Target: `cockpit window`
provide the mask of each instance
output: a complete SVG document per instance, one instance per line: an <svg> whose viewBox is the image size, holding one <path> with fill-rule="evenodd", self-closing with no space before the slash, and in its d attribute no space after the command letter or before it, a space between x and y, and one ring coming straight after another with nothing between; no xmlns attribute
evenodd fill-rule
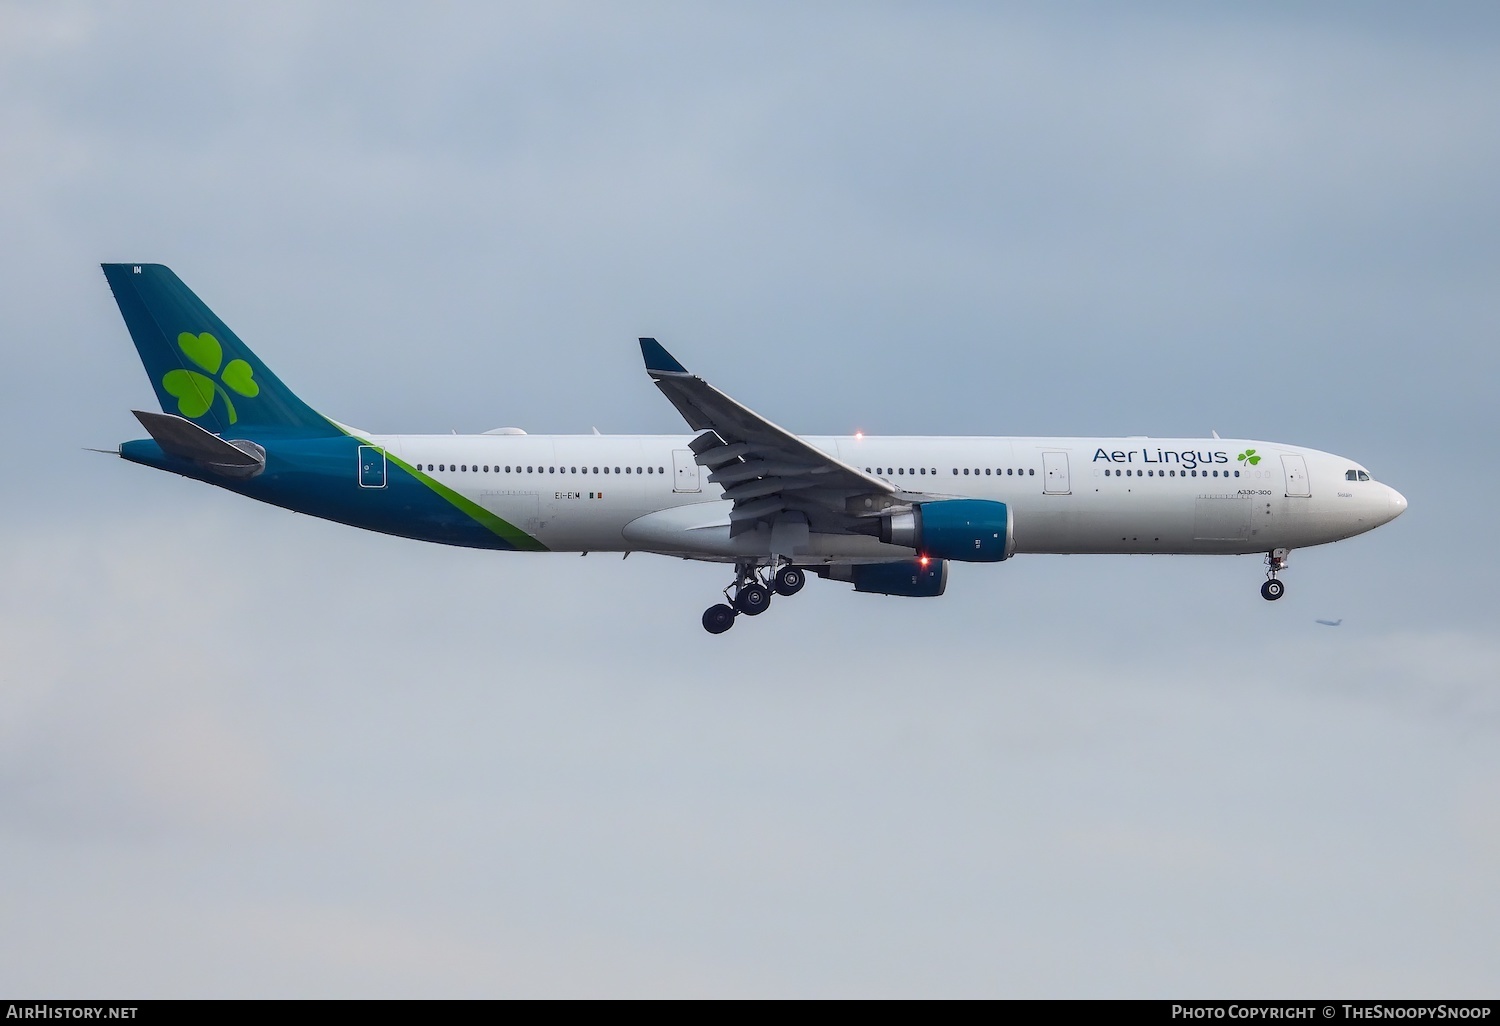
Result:
<svg viewBox="0 0 1500 1026"><path fill-rule="evenodd" d="M1363 471L1358 471L1358 481L1367 481L1371 480L1370 476L1367 472Z"/></svg>
<svg viewBox="0 0 1500 1026"><path fill-rule="evenodd" d="M1346 480L1351 481L1358 481L1358 472L1353 469L1346 470Z"/></svg>

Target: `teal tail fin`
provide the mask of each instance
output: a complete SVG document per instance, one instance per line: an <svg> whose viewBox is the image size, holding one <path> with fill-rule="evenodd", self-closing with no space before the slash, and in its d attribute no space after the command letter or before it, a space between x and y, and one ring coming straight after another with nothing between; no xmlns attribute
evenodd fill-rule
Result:
<svg viewBox="0 0 1500 1026"><path fill-rule="evenodd" d="M310 437L340 435L340 430L297 397L255 355L168 267L155 264L102 264L103 270L164 412L179 415L222 437L227 433L254 434L258 428Z"/></svg>

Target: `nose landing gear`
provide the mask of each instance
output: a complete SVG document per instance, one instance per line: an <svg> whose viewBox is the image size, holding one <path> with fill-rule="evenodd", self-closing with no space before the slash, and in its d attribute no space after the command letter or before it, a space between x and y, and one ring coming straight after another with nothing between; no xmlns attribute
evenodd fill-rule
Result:
<svg viewBox="0 0 1500 1026"><path fill-rule="evenodd" d="M704 612L702 619L704 629L713 634L720 634L730 629L738 615L757 616L769 609L773 593L783 596L791 596L800 591L807 581L804 571L789 564L778 566L772 564L763 566L757 562L743 561L736 564L736 579L724 592L727 602L714 605Z"/></svg>
<svg viewBox="0 0 1500 1026"><path fill-rule="evenodd" d="M1278 578L1278 574L1286 567L1289 555L1289 548L1277 548L1268 553L1266 557L1267 569L1266 573L1267 579L1260 589L1262 597L1268 601L1274 601L1281 598L1285 592L1285 586Z"/></svg>

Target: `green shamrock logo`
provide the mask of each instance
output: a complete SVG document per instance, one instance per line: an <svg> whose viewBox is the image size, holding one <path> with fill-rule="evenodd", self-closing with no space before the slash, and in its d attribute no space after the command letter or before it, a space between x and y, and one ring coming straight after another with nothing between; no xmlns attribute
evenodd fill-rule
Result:
<svg viewBox="0 0 1500 1026"><path fill-rule="evenodd" d="M183 332L177 337L178 346L190 361L208 373L182 369L170 370L161 381L166 391L177 399L179 412L190 419L201 417L211 408L216 393L223 397L231 424L237 423L237 413L228 392L218 384L220 380L238 395L249 398L259 394L259 385L253 378L253 370L245 360L232 359L219 374L223 358L222 346L212 334Z"/></svg>
<svg viewBox="0 0 1500 1026"><path fill-rule="evenodd" d="M1248 449L1237 456L1237 460L1243 464L1247 464L1251 466L1257 465L1261 461L1261 457L1255 453L1258 451L1254 449Z"/></svg>

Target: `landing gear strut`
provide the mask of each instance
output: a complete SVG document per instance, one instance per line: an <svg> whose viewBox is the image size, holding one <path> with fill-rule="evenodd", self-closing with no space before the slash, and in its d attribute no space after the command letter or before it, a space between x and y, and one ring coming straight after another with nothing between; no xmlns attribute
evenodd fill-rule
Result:
<svg viewBox="0 0 1500 1026"><path fill-rule="evenodd" d="M758 562L742 561L736 563L736 579L724 592L727 602L714 605L703 613L702 622L705 630L713 634L720 634L732 627L738 615L757 616L769 609L773 593L785 596L796 594L806 584L805 572L789 564L777 566L775 562L764 566Z"/></svg>
<svg viewBox="0 0 1500 1026"><path fill-rule="evenodd" d="M1260 589L1262 597L1268 601L1274 601L1281 598L1285 592L1285 586L1278 578L1278 574L1286 567L1289 555L1289 549L1283 548L1277 548L1268 553L1266 559L1267 569L1266 573L1267 579Z"/></svg>

